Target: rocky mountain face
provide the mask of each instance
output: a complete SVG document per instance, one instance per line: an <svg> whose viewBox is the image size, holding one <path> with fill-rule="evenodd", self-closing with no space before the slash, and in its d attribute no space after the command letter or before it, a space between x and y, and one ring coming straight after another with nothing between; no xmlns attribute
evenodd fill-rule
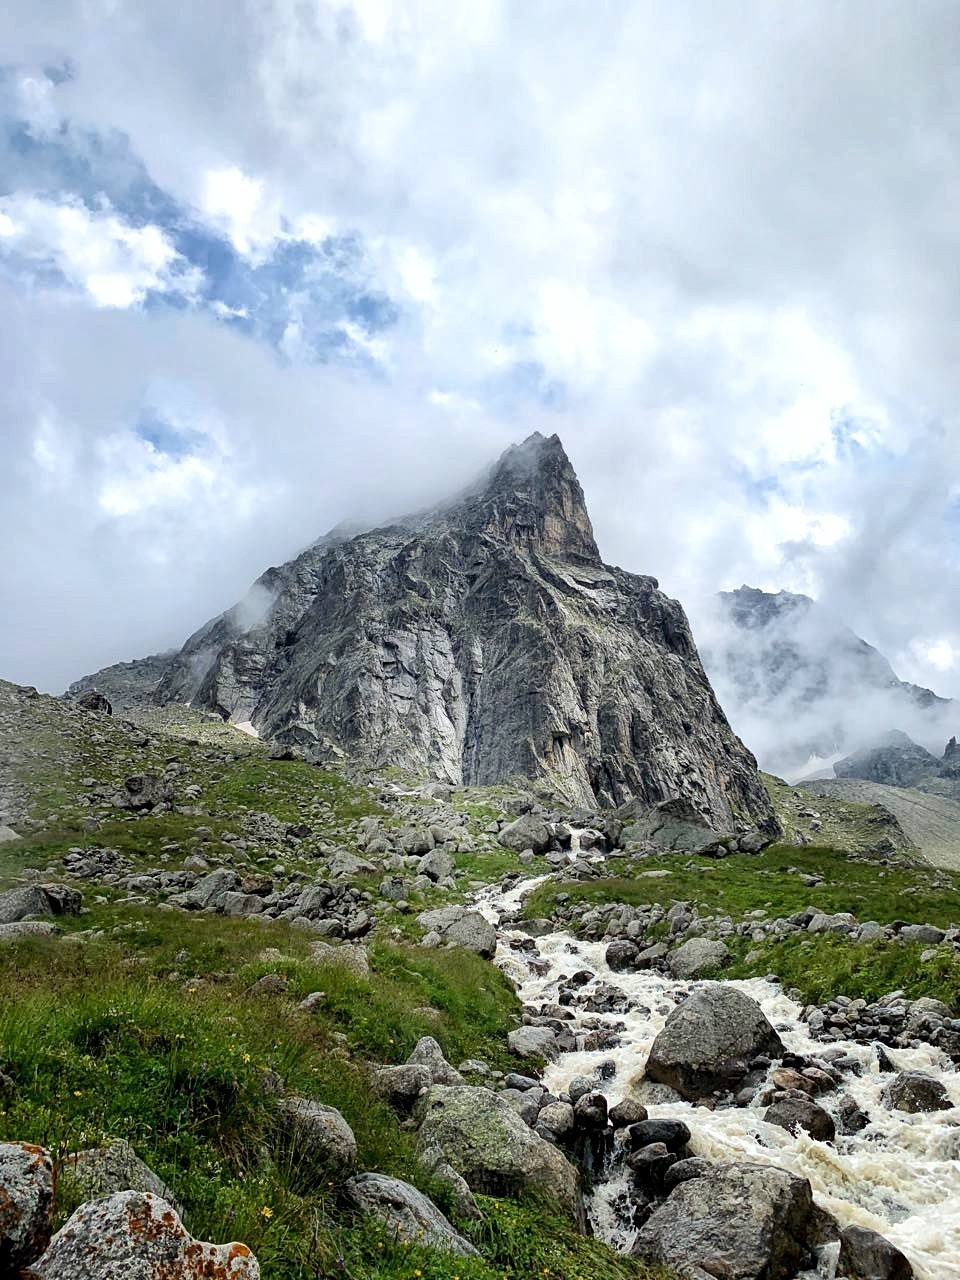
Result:
<svg viewBox="0 0 960 1280"><path fill-rule="evenodd" d="M886 658L812 599L784 591L774 594L745 586L718 595L714 614L707 622L708 643L703 646L704 664L721 701L741 735L757 753L764 768L794 777L812 757L828 767L837 757L877 741L889 731L900 730L937 751L960 719L957 704L921 687L899 680Z"/></svg>
<svg viewBox="0 0 960 1280"><path fill-rule="evenodd" d="M701 665L684 610L659 590L657 581L601 562L580 485L558 438L535 435L506 452L480 483L448 505L352 537L335 531L290 562L263 574L244 601L198 630L166 664L152 697L159 702L188 702L322 760L346 755L379 768L391 765L453 783L485 786L519 776L544 780L570 801L588 806L672 802L722 830L752 825L773 832L777 825L753 758L729 726ZM118 686L110 670L98 674L99 687L110 696Z"/></svg>

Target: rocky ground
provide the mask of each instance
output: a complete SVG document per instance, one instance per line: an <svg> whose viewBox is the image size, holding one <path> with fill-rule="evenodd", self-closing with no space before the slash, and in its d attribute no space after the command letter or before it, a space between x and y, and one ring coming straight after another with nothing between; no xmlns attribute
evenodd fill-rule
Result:
<svg viewBox="0 0 960 1280"><path fill-rule="evenodd" d="M953 1064L960 1060L960 877L923 865L865 809L846 813L861 833L848 856L815 841L827 824L790 789L781 811L807 830L799 847L692 829L684 812L574 811L525 786L472 789L323 770L183 708L141 709L123 721L92 697L84 707L0 683L0 1180L17 1207L14 1225L0 1224L7 1262L33 1276L156 1275L161 1255L185 1277L446 1276L648 1277L661 1264L687 1275L789 1280L817 1265L851 1280L911 1275L910 1261L880 1234L814 1202L810 1178L777 1161L700 1154L697 1114L741 1114L844 1155L862 1107L843 1054L929 1055L938 1072L901 1070L888 1058L890 1114L950 1114ZM803 1052L789 1048L748 990L775 975L794 999ZM669 1015L639 1022L631 985L652 984ZM933 1280L926 1247L916 1250L917 1275Z"/></svg>

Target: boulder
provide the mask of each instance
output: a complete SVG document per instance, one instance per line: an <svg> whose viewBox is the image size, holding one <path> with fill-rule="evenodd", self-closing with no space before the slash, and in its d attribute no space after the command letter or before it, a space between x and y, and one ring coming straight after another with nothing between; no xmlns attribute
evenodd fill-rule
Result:
<svg viewBox="0 0 960 1280"><path fill-rule="evenodd" d="M427 1064L408 1063L397 1066L389 1066L378 1069L374 1075L374 1085L378 1093L396 1110L402 1114L406 1114L410 1112L422 1092L432 1084L431 1071Z"/></svg>
<svg viewBox="0 0 960 1280"><path fill-rule="evenodd" d="M518 1056L525 1058L544 1058L551 1059L558 1056L559 1050L555 1033L548 1027L522 1026L508 1034L507 1041L509 1050Z"/></svg>
<svg viewBox="0 0 960 1280"><path fill-rule="evenodd" d="M722 967L730 962L731 956L727 947L721 942L701 937L692 937L668 954L668 965L673 976L678 979L687 980L698 978L705 973Z"/></svg>
<svg viewBox="0 0 960 1280"><path fill-rule="evenodd" d="M213 871L206 875L190 890L175 899L176 903L189 909L213 910L221 899L226 893L240 890L240 879L236 872L222 868Z"/></svg>
<svg viewBox="0 0 960 1280"><path fill-rule="evenodd" d="M161 1280L162 1276L182 1280L259 1280L260 1269L248 1246L238 1243L218 1245L196 1241L189 1235L172 1206L153 1194L129 1189L80 1206L53 1239L45 1253L23 1274L23 1280L116 1280Z"/></svg>
<svg viewBox="0 0 960 1280"><path fill-rule="evenodd" d="M345 1186L347 1196L357 1210L380 1220L391 1235L400 1241L464 1257L479 1257L477 1250L455 1230L448 1220L430 1200L408 1183L377 1173L365 1173L351 1179Z"/></svg>
<svg viewBox="0 0 960 1280"><path fill-rule="evenodd" d="M636 1149L650 1144L661 1143L671 1152L676 1153L682 1150L689 1142L692 1136L689 1127L681 1120L670 1118L648 1118L633 1124L628 1130L627 1141L630 1149Z"/></svg>
<svg viewBox="0 0 960 1280"><path fill-rule="evenodd" d="M745 1164L716 1165L709 1173L679 1183L643 1226L632 1249L633 1256L680 1270L696 1266L703 1274L728 1280L787 1280L810 1260L806 1241L814 1206L809 1182L772 1166Z"/></svg>
<svg viewBox="0 0 960 1280"><path fill-rule="evenodd" d="M407 1064L420 1064L427 1067L430 1077L429 1083L435 1085L460 1086L465 1083L459 1072L447 1061L439 1044L433 1037L425 1036L418 1041L407 1060Z"/></svg>
<svg viewBox="0 0 960 1280"><path fill-rule="evenodd" d="M7 924L0 924L0 943L13 942L25 937L51 937L60 935L62 931L59 926L49 921L40 921L26 920Z"/></svg>
<svg viewBox="0 0 960 1280"><path fill-rule="evenodd" d="M620 1101L609 1110L608 1117L611 1124L616 1130L645 1121L648 1117L647 1109L636 1099L628 1097Z"/></svg>
<svg viewBox="0 0 960 1280"><path fill-rule="evenodd" d="M19 1269L35 1259L47 1246L51 1238L54 1182L52 1158L43 1148L25 1143L0 1143L0 1275L16 1275Z"/></svg>
<svg viewBox="0 0 960 1280"><path fill-rule="evenodd" d="M447 942L475 952L488 959L492 959L496 951L497 941L496 929L486 918L476 911L467 911L448 928L444 936Z"/></svg>
<svg viewBox="0 0 960 1280"><path fill-rule="evenodd" d="M943 1085L937 1079L917 1071L905 1071L897 1074L884 1089L882 1099L886 1107L911 1113L928 1112L951 1109L953 1105Z"/></svg>
<svg viewBox="0 0 960 1280"><path fill-rule="evenodd" d="M766 1110L763 1117L765 1122L783 1128L794 1135L801 1129L817 1141L832 1142L837 1134L834 1120L823 1108L808 1098L796 1096L790 1096L775 1101Z"/></svg>
<svg viewBox="0 0 960 1280"><path fill-rule="evenodd" d="M448 1161L464 1178L472 1190L495 1195L515 1195L525 1189L539 1190L558 1203L582 1230L586 1224L579 1173L557 1148L532 1131L506 1102L491 1090L474 1086L450 1087L432 1086L418 1104L416 1113L420 1121L420 1144L439 1147Z"/></svg>
<svg viewBox="0 0 960 1280"><path fill-rule="evenodd" d="M357 1143L351 1128L339 1111L316 1100L292 1096L281 1100L282 1124L292 1151L294 1166L301 1170L307 1181L331 1175L337 1178L345 1177L355 1170L357 1158Z"/></svg>
<svg viewBox="0 0 960 1280"><path fill-rule="evenodd" d="M668 1085L688 1101L697 1101L717 1091L725 1091L738 1086L748 1073L750 1061L758 1056L780 1057L783 1052L782 1042L756 1002L737 989L726 984L710 983L695 991L673 1010L651 1047L645 1070L646 1079Z"/></svg>
<svg viewBox="0 0 960 1280"><path fill-rule="evenodd" d="M319 940L310 944L310 953L313 960L324 966L341 968L360 978L370 978L371 970L367 949L362 945L354 944L333 945Z"/></svg>
<svg viewBox="0 0 960 1280"><path fill-rule="evenodd" d="M178 1214L182 1215L183 1211L168 1187L137 1155L130 1143L123 1139L117 1139L107 1145L75 1153L66 1157L61 1167L61 1177L68 1178L84 1200L90 1200L128 1190L148 1192L168 1202Z"/></svg>
<svg viewBox="0 0 960 1280"><path fill-rule="evenodd" d="M605 952L605 961L608 967L614 972L623 972L635 968L637 959L641 950L635 942L627 938L618 938L608 945Z"/></svg>
<svg viewBox="0 0 960 1280"><path fill-rule="evenodd" d="M79 915L82 905L82 896L79 891L65 885L50 884L46 885L30 885L12 889L0 894L0 924L16 923L37 916Z"/></svg>
<svg viewBox="0 0 960 1280"><path fill-rule="evenodd" d="M544 819L532 814L525 814L505 826L499 833L499 840L502 845L517 852L532 849L535 854L544 853L550 846L553 840L553 833L549 824Z"/></svg>
<svg viewBox="0 0 960 1280"><path fill-rule="evenodd" d="M112 705L106 696L92 689L79 696L76 700L77 706L87 711L104 714L112 717Z"/></svg>
<svg viewBox="0 0 960 1280"><path fill-rule="evenodd" d="M838 1272L849 1280L913 1280L913 1268L901 1251L883 1236L865 1227L852 1225L843 1229L841 1233Z"/></svg>
<svg viewBox="0 0 960 1280"><path fill-rule="evenodd" d="M434 882L441 880L453 874L456 865L453 857L449 854L440 849L435 849L422 857L417 865L417 873L426 876Z"/></svg>

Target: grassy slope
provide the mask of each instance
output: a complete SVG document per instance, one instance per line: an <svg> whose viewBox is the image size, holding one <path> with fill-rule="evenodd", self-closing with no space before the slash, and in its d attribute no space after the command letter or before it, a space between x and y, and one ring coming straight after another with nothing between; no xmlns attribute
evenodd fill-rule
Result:
<svg viewBox="0 0 960 1280"><path fill-rule="evenodd" d="M414 1140L371 1087L370 1063L403 1061L420 1035L433 1034L454 1063L473 1056L507 1068L506 1033L520 1020L517 999L497 968L471 954L376 941L369 948L373 974L367 979L309 957L310 937L285 925L193 915L118 901L117 890L81 881L87 907L58 940L28 939L0 948L0 1067L15 1087L0 1099L0 1137L47 1144L59 1156L121 1136L162 1176L184 1207L187 1226L202 1239L246 1241L260 1259L264 1280L310 1280L325 1276L490 1280L573 1275L589 1280L645 1280L650 1270L576 1234L554 1208L541 1202L481 1198L482 1220L464 1226L484 1255L480 1261L456 1259L403 1245L347 1212L335 1181L290 1160L277 1129L275 1101L263 1082L275 1072L288 1092L312 1095L341 1109L358 1137L361 1167L406 1178L451 1210L445 1190L419 1167ZM257 744L182 712L174 728L187 738L135 733L99 716L60 721L57 705L45 699L31 706L31 736L14 744L22 775L32 783L34 827L23 841L0 848L0 886L15 882L29 867L63 874L58 862L69 847L111 846L137 867L177 866L188 851L244 865L221 835L241 832L250 813L312 824L317 837L283 845L286 866L314 872L321 839L349 849L356 819L379 810L367 792L336 775L295 762L271 762ZM177 784L203 786L200 813L133 816L107 808L98 829L88 830L91 808L77 801L91 780L116 784L127 774L160 770L175 755L184 767ZM287 992L273 997L246 995L251 983L268 971L286 978ZM480 854L459 857L466 873L488 876L514 860L506 853L484 868ZM66 1176L58 1190L57 1218L68 1216L77 1199ZM296 1009L302 995L319 991L324 997L310 1015ZM478 830L495 812L479 801L472 816Z"/></svg>

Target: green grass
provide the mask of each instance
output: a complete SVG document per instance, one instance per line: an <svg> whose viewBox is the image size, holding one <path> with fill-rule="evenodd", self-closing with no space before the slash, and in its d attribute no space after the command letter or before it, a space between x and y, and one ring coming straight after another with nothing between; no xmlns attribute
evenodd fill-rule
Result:
<svg viewBox="0 0 960 1280"><path fill-rule="evenodd" d="M922 865L888 864L851 858L830 848L774 845L757 856L737 855L715 861L674 854L643 860L636 878L611 878L582 884L549 882L532 893L525 901L524 914L529 918L552 914L558 893L566 893L573 902L595 905L618 902L633 905L690 901L703 914L727 914L738 920L754 909L773 917L787 916L810 906L829 913L850 911L860 920L875 920L883 924L898 919L944 926L960 922L960 875ZM822 875L825 881L817 887L807 887L800 875ZM667 870L671 874L662 878L643 878L642 871Z"/></svg>
<svg viewBox="0 0 960 1280"><path fill-rule="evenodd" d="M273 761L265 757L251 756L228 766L219 782L205 792L204 803L230 810L249 810L268 813L284 822L310 821L310 809L318 805L326 808L333 822L350 822L365 816L383 813L366 791L353 785L333 771L321 769L301 761Z"/></svg>
<svg viewBox="0 0 960 1280"><path fill-rule="evenodd" d="M413 1138L374 1093L364 1059L402 1061L420 1034L434 1034L451 1060L495 1054L517 1017L517 1001L499 972L469 952L424 952L377 943L372 949L373 977L366 979L307 957L307 941L280 925L265 930L248 922L187 918L156 911L135 928L96 941L30 939L0 950L0 1068L15 1082L15 1093L0 1116L0 1139L43 1143L57 1157L123 1136L184 1204L187 1227L201 1239L241 1240L255 1251L266 1280L313 1280L320 1276L449 1277L477 1280L549 1274L603 1280L648 1277L651 1272L578 1235L551 1208L536 1203L483 1200L484 1220L471 1228L484 1260L462 1262L405 1246L346 1212L334 1177L290 1158L264 1078L276 1073L288 1092L315 1097L341 1110L357 1136L361 1166L414 1182L449 1210L444 1191L418 1165ZM244 996L245 986L264 970L286 974L290 991L279 997ZM56 1202L60 1222L76 1206L76 1192L65 1177ZM317 1014L297 1012L295 1002L307 989L326 992ZM118 908L112 928L133 925ZM264 946L281 950L281 960L264 958ZM184 982L185 975L200 972L206 980Z"/></svg>
<svg viewBox="0 0 960 1280"><path fill-rule="evenodd" d="M910 999L926 996L939 999L956 1008L960 1001L960 958L950 947L931 948L922 944L886 943L859 943L840 936L818 935L814 937L791 937L781 940L749 945L749 952L759 951L760 955L749 963L742 957L722 973L723 978L743 978L775 973L785 989L796 989L803 1003L820 1003L837 996L859 997L871 1002L895 990L903 990ZM935 951L931 958L921 961L921 954L929 950Z"/></svg>

